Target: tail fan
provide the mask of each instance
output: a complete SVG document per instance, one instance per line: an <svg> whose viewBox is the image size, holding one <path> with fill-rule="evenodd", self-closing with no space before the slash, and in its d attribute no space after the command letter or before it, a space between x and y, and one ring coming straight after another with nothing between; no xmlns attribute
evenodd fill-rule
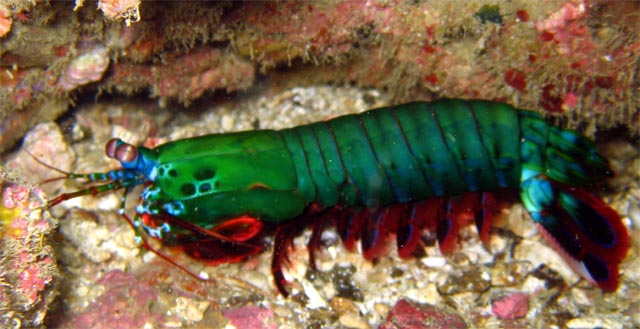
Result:
<svg viewBox="0 0 640 329"><path fill-rule="evenodd" d="M523 202L545 238L573 268L577 272L589 281L605 291L613 291L617 289L619 281L618 265L626 257L629 247L629 235L618 213L596 196L580 188L575 188L543 178L537 177L524 184L522 190L522 196Z"/></svg>

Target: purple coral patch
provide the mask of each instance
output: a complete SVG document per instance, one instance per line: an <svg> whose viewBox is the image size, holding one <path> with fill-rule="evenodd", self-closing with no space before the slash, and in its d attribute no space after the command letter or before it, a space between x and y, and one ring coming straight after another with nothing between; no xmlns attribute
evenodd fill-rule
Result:
<svg viewBox="0 0 640 329"><path fill-rule="evenodd" d="M528 295L524 293L515 293L494 301L491 305L492 311L498 318L503 319L513 319L520 318L525 316L528 310Z"/></svg>
<svg viewBox="0 0 640 329"><path fill-rule="evenodd" d="M404 299L400 299L395 305L389 314L384 324L379 327L382 329L392 329L413 328L417 329L424 328L467 328L466 324L460 315L431 305L427 305Z"/></svg>
<svg viewBox="0 0 640 329"><path fill-rule="evenodd" d="M269 323L269 319L275 315L272 310L254 306L245 306L240 308L225 310L223 311L223 315L228 319L231 324L237 328L267 329L273 329L277 328L276 323Z"/></svg>

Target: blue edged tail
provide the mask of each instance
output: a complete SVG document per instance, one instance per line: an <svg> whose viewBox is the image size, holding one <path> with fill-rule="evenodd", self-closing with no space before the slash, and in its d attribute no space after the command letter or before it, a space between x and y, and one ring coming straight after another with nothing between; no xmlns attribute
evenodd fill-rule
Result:
<svg viewBox="0 0 640 329"><path fill-rule="evenodd" d="M523 203L547 241L563 256L576 272L605 291L613 291L617 289L619 280L618 265L625 257L629 248L629 236L618 213L596 196L582 189L570 187L561 183L552 181L541 175L530 179L522 183L521 190L521 196Z"/></svg>
<svg viewBox="0 0 640 329"><path fill-rule="evenodd" d="M576 132L548 125L538 114L526 112L520 116L521 134L521 164L520 193L523 204L548 242L559 252L576 271L589 281L606 291L617 290L619 278L618 268L620 263L625 258L629 248L629 235L618 213L596 196L584 189L595 186L599 179L612 176L608 161L597 152L593 143Z"/></svg>

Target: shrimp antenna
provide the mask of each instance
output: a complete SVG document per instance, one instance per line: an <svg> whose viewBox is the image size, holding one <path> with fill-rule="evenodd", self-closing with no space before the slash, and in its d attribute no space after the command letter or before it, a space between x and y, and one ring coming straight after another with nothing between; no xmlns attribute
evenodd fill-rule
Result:
<svg viewBox="0 0 640 329"><path fill-rule="evenodd" d="M24 151L35 161L39 164L45 167L61 174L65 176L47 179L39 183L42 184L40 185L50 183L55 181L62 180L69 178L73 174L68 172L67 172L47 163L46 163L38 158L28 150Z"/></svg>

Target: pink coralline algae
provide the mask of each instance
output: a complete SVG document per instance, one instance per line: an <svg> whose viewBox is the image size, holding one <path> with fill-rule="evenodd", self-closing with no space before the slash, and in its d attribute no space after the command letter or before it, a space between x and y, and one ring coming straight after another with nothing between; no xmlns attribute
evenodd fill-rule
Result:
<svg viewBox="0 0 640 329"><path fill-rule="evenodd" d="M525 316L528 310L528 295L524 293L515 293L502 298L495 301L491 304L492 311L498 318L503 319L515 319L520 318Z"/></svg>
<svg viewBox="0 0 640 329"><path fill-rule="evenodd" d="M557 11L552 14L547 18L539 21L535 23L535 27L543 39L549 41L554 40L559 43L558 51L562 54L568 55L577 50L571 43L576 42L575 38L586 37L589 32L586 26L574 22L587 16L587 6L583 1L577 0L573 0L566 3ZM595 47L595 45L587 39L581 43L582 51L586 52Z"/></svg>
<svg viewBox="0 0 640 329"><path fill-rule="evenodd" d="M245 306L239 308L222 311L223 315L231 322L229 323L237 328L269 329L274 329L278 327L275 323L269 323L269 319L273 318L274 314L272 310L267 309L255 306Z"/></svg>
<svg viewBox="0 0 640 329"><path fill-rule="evenodd" d="M167 66L154 68L152 71L156 81L153 94L163 96L176 96L184 100L195 99L207 90L226 89L230 91L249 88L254 78L254 66L236 56L212 49L207 49L186 55L169 62ZM235 76L229 72L237 72Z"/></svg>
<svg viewBox="0 0 640 329"><path fill-rule="evenodd" d="M425 328L468 328L463 319L457 314L429 305L425 305L405 299L401 299L394 305L385 322L379 327L382 329L392 329L409 328L420 329Z"/></svg>
<svg viewBox="0 0 640 329"><path fill-rule="evenodd" d="M251 63L234 54L216 49L202 49L182 56L167 60L161 64L148 65L123 63L113 65L113 75L108 79L117 90L124 85L135 85L139 88L150 87L154 96L169 97L176 97L186 104L202 95L204 92L219 89L225 89L229 92L247 89L252 85L255 78L255 69Z"/></svg>
<svg viewBox="0 0 640 329"><path fill-rule="evenodd" d="M3 206L6 208L12 209L20 207L28 200L29 190L26 186L15 186L12 188L5 188L3 191ZM19 210L18 208L14 210Z"/></svg>
<svg viewBox="0 0 640 329"><path fill-rule="evenodd" d="M47 284L51 283L53 279L52 276L48 275L42 276L40 272L41 268L40 264L33 264L24 269L20 274L20 283L19 290L23 291L28 301L32 303L36 301L39 296L40 292L44 290ZM53 262L50 256L37 261L46 264L50 264ZM27 261L34 261L27 254L23 254Z"/></svg>
<svg viewBox="0 0 640 329"><path fill-rule="evenodd" d="M0 172L0 185L2 196L0 207L0 219L3 247L0 262L0 278L4 287L0 291L0 325L5 327L9 324L19 323L27 327L42 325L48 307L56 293L53 288L57 270L52 247L49 243L49 235L55 226L55 222L43 208L45 197L39 188L17 181L12 175L5 172Z"/></svg>
<svg viewBox="0 0 640 329"><path fill-rule="evenodd" d="M109 64L108 49L103 47L96 47L84 53L72 60L72 61L65 72L61 77L58 84L62 90L69 91L74 89L79 86L101 80L103 75Z"/></svg>

